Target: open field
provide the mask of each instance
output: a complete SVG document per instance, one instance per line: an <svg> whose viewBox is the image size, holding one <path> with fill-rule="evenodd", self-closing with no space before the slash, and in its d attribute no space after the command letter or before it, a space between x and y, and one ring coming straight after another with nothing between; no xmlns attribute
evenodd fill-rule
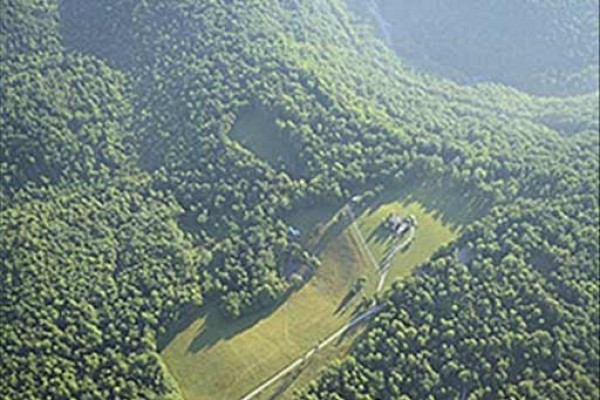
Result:
<svg viewBox="0 0 600 400"><path fill-rule="evenodd" d="M281 304L273 309L235 321L224 319L215 308L208 306L202 309L189 310L183 329L166 346L161 354L187 400L239 399L312 348L322 339L351 320L360 296L349 296L350 289L359 276L368 278L364 294L374 294L379 278L357 236L348 225L349 221L330 207L315 209L306 214L293 216L289 219L303 230L303 243L316 244L315 235L324 243L320 256L322 263L310 281ZM443 220L444 215L416 201L413 195L400 197L386 193L363 209L355 209L358 226L376 258L381 258L391 245L378 225L390 212L406 216L413 213L419 222L413 243L406 250L398 252L394 258L384 286L389 287L395 278L405 276L417 265L425 261L435 250L455 237L461 226L460 221ZM351 347L353 340L364 327L358 327L348 334L346 338L318 353L296 372L285 377L256 398L263 399L276 398L281 399L290 398L293 391L310 381L322 367L332 360L343 356Z"/></svg>
<svg viewBox="0 0 600 400"><path fill-rule="evenodd" d="M403 217L414 215L418 222L414 238L408 247L397 252L392 259L384 288L389 287L395 278L403 277L409 274L415 266L424 262L432 255L432 250L437 248L444 244L448 243L456 237L457 232L446 225L441 224L432 214L427 212L420 203L396 201L379 206L375 209L368 208L358 218L357 224L374 256L378 263L382 265L386 256L395 244L403 242L408 233L398 240L383 224L389 214L399 215Z"/></svg>
<svg viewBox="0 0 600 400"><path fill-rule="evenodd" d="M336 314L336 310L358 276L371 272L363 267L368 265L362 259L362 255L355 247L348 235L343 234L331 243L323 256L323 264L310 281L266 318L257 320L254 315L235 321L225 320L215 308L189 311L198 317L163 350L162 356L188 400L213 399L235 399L241 397L255 386L315 345L318 340L344 325L351 316L350 310ZM371 285L375 285L376 279L371 279Z"/></svg>
<svg viewBox="0 0 600 400"><path fill-rule="evenodd" d="M293 177L299 176L301 169L297 154L292 141L282 133L275 123L274 118L265 111L257 107L251 107L240 113L229 135L229 137L237 142L276 169L282 169L288 172Z"/></svg>
<svg viewBox="0 0 600 400"><path fill-rule="evenodd" d="M368 324L362 324L355 328L351 329L332 345L314 354L304 365L294 372L286 376L268 388L254 399L261 400L273 400L292 399L294 390L303 388L314 379L318 377L322 369L335 359L340 359L349 353L352 348L354 342L364 331Z"/></svg>

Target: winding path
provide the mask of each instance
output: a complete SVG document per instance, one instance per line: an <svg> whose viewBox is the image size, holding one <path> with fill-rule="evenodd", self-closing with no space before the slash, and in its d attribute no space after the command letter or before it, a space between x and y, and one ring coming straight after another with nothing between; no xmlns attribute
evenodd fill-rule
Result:
<svg viewBox="0 0 600 400"><path fill-rule="evenodd" d="M393 258L397 252L407 247L411 243L414 238L415 234L415 227L411 226L408 237L402 242L395 246L386 257L385 263L382 268L380 272L380 279L377 287L376 292L380 292L382 289Z"/></svg>
<svg viewBox="0 0 600 400"><path fill-rule="evenodd" d="M354 232L359 238L361 243L365 249L374 268L378 271L380 278L376 290L376 294L382 290L393 258L397 252L405 248L411 243L415 235L415 227L411 225L408 237L402 242L396 245L387 255L382 266L377 262L370 249L364 237L356 223L356 218L350 205L346 205L346 209L348 214L352 221L351 225Z"/></svg>

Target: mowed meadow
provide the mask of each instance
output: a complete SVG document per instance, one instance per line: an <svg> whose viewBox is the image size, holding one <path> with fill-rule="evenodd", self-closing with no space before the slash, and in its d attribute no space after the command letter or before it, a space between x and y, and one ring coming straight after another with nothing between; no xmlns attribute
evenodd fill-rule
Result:
<svg viewBox="0 0 600 400"><path fill-rule="evenodd" d="M316 346L321 341L353 319L357 314L362 299L375 293L379 277L356 233L349 225L350 221L342 206L336 211L331 207L316 207L293 214L289 219L304 232L301 240L319 248L322 263L305 285L274 307L261 313L234 320L224 317L214 305L189 310L184 319L173 328L170 341L162 350L161 355L187 400L230 399L241 398L263 382ZM440 247L452 241L458 234L463 222L476 216L474 208L465 211L457 205L469 203L456 198L458 194L452 193L444 198L445 211L432 208L441 192L415 186L401 192L387 192L362 207L356 207L356 223L378 261L391 245L389 240L382 240L375 234L389 213L417 217L418 225L413 242L405 249L394 256L384 287L389 287L395 279L409 276L413 268L424 262ZM315 377L321 369L333 360L345 355L363 328L362 324L343 335L330 346L318 352L295 371L274 384L256 398L290 398L294 389L301 387ZM352 295L352 287L360 276L368 280L361 294Z"/></svg>

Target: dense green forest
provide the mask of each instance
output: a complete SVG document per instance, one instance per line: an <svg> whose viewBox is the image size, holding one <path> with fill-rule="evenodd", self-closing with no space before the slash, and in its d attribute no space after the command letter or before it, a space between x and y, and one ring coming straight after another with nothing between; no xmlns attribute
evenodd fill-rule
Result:
<svg viewBox="0 0 600 400"><path fill-rule="evenodd" d="M492 399L598 399L598 379L600 361L598 316L600 305L597 231L593 228L599 217L593 196L586 196L573 203L571 199L547 202L519 201L508 207L496 210L483 220L472 225L457 242L441 251L418 270L414 278L398 282L385 299L385 308L366 335L357 344L351 357L332 366L299 398L306 399L409 399L447 398Z"/></svg>
<svg viewBox="0 0 600 400"><path fill-rule="evenodd" d="M398 282L381 300L385 308L346 360L336 363L298 397L375 399L396 398L599 398L600 283L598 253L598 91L563 98L534 96L497 83L468 87L409 69L342 0L252 0L116 1L0 0L1 189L0 194L0 396L9 399L59 398L181 398L179 391L157 353L157 339L188 305L216 304L231 319L267 308L293 290L284 273L283 261L291 258L317 269L320 261L287 234L291 213L318 204L341 204L354 195L418 181L483 197L494 209L487 217L467 228L458 241L438 253L409 280ZM265 114L273 142L294 158L267 159L235 139L244 133L243 117L249 113Z"/></svg>
<svg viewBox="0 0 600 400"><path fill-rule="evenodd" d="M416 2L403 0L347 0L357 16L371 24L382 38L409 64L420 69L468 83L487 82L492 81L512 85L531 93L551 95L569 95L598 90L599 59L598 44L600 5L597 0L572 1L508 0L467 1L457 2L430 0Z"/></svg>

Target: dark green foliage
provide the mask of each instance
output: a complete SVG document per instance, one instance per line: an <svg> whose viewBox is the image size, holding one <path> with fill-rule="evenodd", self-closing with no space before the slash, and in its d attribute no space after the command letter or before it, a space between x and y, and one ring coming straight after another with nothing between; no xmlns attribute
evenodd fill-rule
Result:
<svg viewBox="0 0 600 400"><path fill-rule="evenodd" d="M88 182L99 175L112 174L115 170L123 167L131 107L124 94L125 79L122 75L111 70L102 62L92 58L72 55L49 57L42 60L35 55L26 55L17 61L2 63L0 86L0 101L3 105L2 132L2 149L0 153L0 165L2 169L2 191L11 193L25 186L62 183L77 181Z"/></svg>
<svg viewBox="0 0 600 400"><path fill-rule="evenodd" d="M565 200L542 202L519 202L515 205L493 211L490 216L470 226L456 243L440 252L421 268L412 280L397 283L385 299L386 308L348 359L330 369L300 397L306 399L337 398L386 399L399 398L403 395L413 399L440 398L496 399L515 398L540 399L599 399L598 379L600 361L598 316L600 311L600 271L597 223L599 217L594 198L585 196ZM457 254L466 249L469 256L461 261Z"/></svg>
<svg viewBox="0 0 600 400"><path fill-rule="evenodd" d="M40 0L23 1L19 0L0 0L0 13L0 60L3 62L20 58L23 54L32 54L39 55L55 54L60 51L61 46L57 28L59 20L58 9L58 3L54 1Z"/></svg>
<svg viewBox="0 0 600 400"><path fill-rule="evenodd" d="M192 247L172 218L179 211L177 204L155 195L149 195L143 187L123 183L94 189L76 189L38 193L37 198L22 202L0 213L0 231L2 267L0 271L3 287L0 296L0 357L3 361L0 392L12 399L50 398L136 398L172 394L175 389L168 380L156 352L156 333L166 322L174 320L184 304L202 304L197 271L208 259L208 254Z"/></svg>
<svg viewBox="0 0 600 400"><path fill-rule="evenodd" d="M107 61L110 65L125 69L132 67L134 52L133 29L134 7L138 2L134 0L122 0L117 2L107 1L81 0L62 0L60 4L61 23L59 29L65 48L76 50L97 56Z"/></svg>
<svg viewBox="0 0 600 400"><path fill-rule="evenodd" d="M495 215L470 228L459 242L434 258L414 281L398 285L387 297L388 311L380 318L367 345L361 342L352 359L339 368L359 368L375 399L404 393L424 399L435 390L452 397L464 389L497 390L505 382L511 385L504 393L543 397L565 389L596 396L586 385L598 385L596 375L598 320L591 302L598 299L597 250L598 115L597 94L562 99L533 97L498 84L470 88L411 72L363 26L356 24L341 0L281 1L135 1L117 2L4 0L0 34L1 170L0 272L4 289L0 294L0 393L11 398L165 398L179 396L157 355L156 338L184 307L211 299L233 318L274 304L291 288L282 275L290 256L314 269L319 261L287 236L289 214L318 203L340 204L356 193L374 193L413 181L457 187L500 207ZM502 325L504 338L529 328L518 345L534 343L538 353L505 368L517 368L515 374L501 379L478 369L493 361L482 351L488 344L506 359L518 349L492 340L488 319L478 326L476 296L490 299L510 289L516 305L525 307L520 326ZM249 110L255 110L280 143L291 144L282 153L290 164L260 158L270 153L243 146L244 127L236 125ZM407 364L382 358L372 349L388 342L386 320L395 327L419 329L422 319L435 329L420 347L391 346L383 355L410 358ZM442 355L422 348L463 338L469 329L493 343L459 343L464 355L450 372L441 370ZM468 305L462 332L448 328L432 310L442 313L460 300ZM477 281L469 289L437 298L453 269ZM306 396L341 392L330 382L341 378L332 370ZM475 260L465 268L447 258L466 244L472 244ZM418 382L395 393L385 380L405 378ZM526 222L532 237L526 242L513 236ZM560 349L560 358L546 355L547 343ZM477 238L494 236L479 254ZM420 368L394 375L396 366ZM490 275L505 274L496 286ZM351 383L347 390L365 391Z"/></svg>

